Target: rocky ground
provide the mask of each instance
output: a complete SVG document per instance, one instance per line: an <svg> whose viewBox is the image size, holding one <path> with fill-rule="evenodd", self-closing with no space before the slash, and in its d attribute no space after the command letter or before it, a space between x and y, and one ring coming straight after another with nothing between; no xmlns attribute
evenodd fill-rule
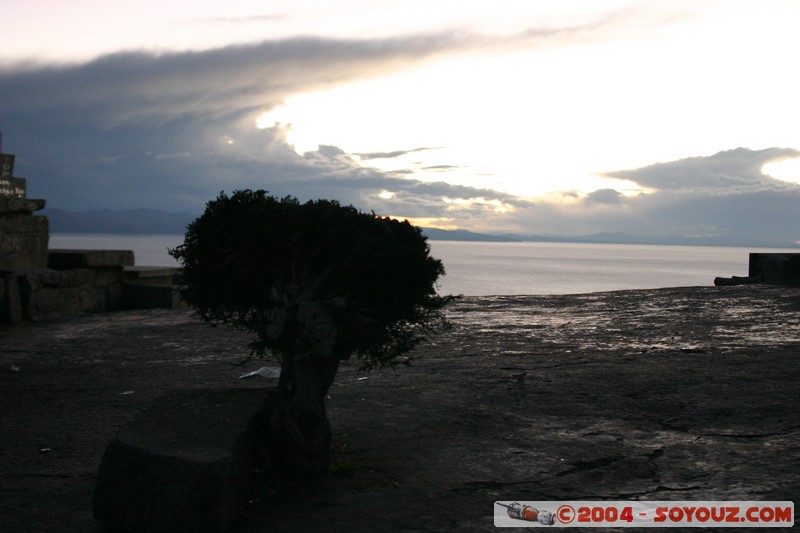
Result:
<svg viewBox="0 0 800 533"><path fill-rule="evenodd" d="M665 289L558 296L462 298L448 310L455 327L417 351L414 366L363 373L346 364L329 394L329 416L334 427L336 456L330 479L314 488L276 486L265 477L237 529L243 531L492 530L495 500L800 500L800 289L745 286ZM247 335L198 323L186 312L140 311L85 316L65 321L0 328L0 531L105 531L91 515L91 501L101 454L116 430L168 389L262 387L271 382L263 378L238 379L239 374L272 362L254 361L236 367L246 354Z"/></svg>

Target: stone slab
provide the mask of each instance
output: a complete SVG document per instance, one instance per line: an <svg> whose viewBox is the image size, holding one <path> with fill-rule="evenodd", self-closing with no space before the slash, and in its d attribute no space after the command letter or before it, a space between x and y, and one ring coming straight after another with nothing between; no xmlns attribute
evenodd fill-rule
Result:
<svg viewBox="0 0 800 533"><path fill-rule="evenodd" d="M108 445L101 461L94 496L94 516L106 525L126 531L171 532L214 532L227 530L239 516L249 498L257 462L257 424L265 399L272 393L267 389L224 389L220 390L187 390L168 393L156 399L152 406L122 428Z"/></svg>
<svg viewBox="0 0 800 533"><path fill-rule="evenodd" d="M53 269L62 270L82 268L107 267L116 267L121 269L129 266L133 266L134 262L134 255L133 251L125 250L77 250L51 249L48 255L48 267Z"/></svg>

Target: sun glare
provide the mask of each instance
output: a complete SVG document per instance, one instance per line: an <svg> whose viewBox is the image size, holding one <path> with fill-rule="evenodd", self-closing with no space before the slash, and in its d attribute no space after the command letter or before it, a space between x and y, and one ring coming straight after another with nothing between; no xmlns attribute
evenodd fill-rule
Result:
<svg viewBox="0 0 800 533"><path fill-rule="evenodd" d="M762 172L767 175L776 179L787 182L800 184L800 157L795 158L785 159L765 164L762 168Z"/></svg>

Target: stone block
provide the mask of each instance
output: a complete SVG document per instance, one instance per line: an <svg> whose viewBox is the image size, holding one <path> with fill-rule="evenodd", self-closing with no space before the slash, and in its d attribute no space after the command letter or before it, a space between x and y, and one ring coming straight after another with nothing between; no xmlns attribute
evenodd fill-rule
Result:
<svg viewBox="0 0 800 533"><path fill-rule="evenodd" d="M108 526L125 531L174 532L215 532L227 530L241 513L249 497L260 450L258 421L264 416L262 410L271 393L270 389L228 389L224 390L191 390L170 392L156 399L153 405L121 429L108 445L101 462L93 502L94 516Z"/></svg>
<svg viewBox="0 0 800 533"><path fill-rule="evenodd" d="M16 275L9 274L4 277L4 298L0 304L0 321L10 323L19 323L22 319L22 307L20 298L19 283Z"/></svg>
<svg viewBox="0 0 800 533"><path fill-rule="evenodd" d="M87 287L91 286L93 279L93 272L89 269L74 269L70 270L58 271L51 270L51 272L58 272L61 276L60 286L65 288L74 287Z"/></svg>
<svg viewBox="0 0 800 533"><path fill-rule="evenodd" d="M57 318L67 316L72 316L92 311L94 307L93 291L88 288L42 288L39 290L22 295L21 299L24 317L29 320L37 320Z"/></svg>
<svg viewBox="0 0 800 533"><path fill-rule="evenodd" d="M106 287L100 288L93 288L93 312L103 313L109 311L108 292Z"/></svg>
<svg viewBox="0 0 800 533"><path fill-rule="evenodd" d="M92 277L91 284L96 287L108 287L114 285L121 284L124 280L123 270L118 267L94 267L89 269Z"/></svg>
<svg viewBox="0 0 800 533"><path fill-rule="evenodd" d="M58 287L63 286L64 274L59 271L47 269L41 269L40 273L42 285L46 287Z"/></svg>
<svg viewBox="0 0 800 533"><path fill-rule="evenodd" d="M172 309L176 307L176 290L170 285L144 285L125 283L125 307L128 309Z"/></svg>
<svg viewBox="0 0 800 533"><path fill-rule="evenodd" d="M0 271L13 272L29 268L47 268L47 252L49 236L47 218L42 216L12 215L0 216Z"/></svg>
<svg viewBox="0 0 800 533"><path fill-rule="evenodd" d="M28 268L17 273L20 284L21 290L30 292L38 290L43 287L59 287L63 285L64 272L42 268Z"/></svg>
<svg viewBox="0 0 800 533"><path fill-rule="evenodd" d="M17 272L20 281L25 287L36 290L39 287L61 287L65 288L74 287L88 287L92 285L93 279L93 272L89 269L85 269L65 270L65 271L42 268L31 268Z"/></svg>
<svg viewBox="0 0 800 533"><path fill-rule="evenodd" d="M124 268L125 282L129 284L156 285L171 285L175 277L181 270L176 267L133 266Z"/></svg>
<svg viewBox="0 0 800 533"><path fill-rule="evenodd" d="M134 264L134 255L132 251L126 250L71 250L55 249L49 251L48 258L48 264L49 268L60 270L87 268L100 268L107 267L120 269Z"/></svg>
<svg viewBox="0 0 800 533"><path fill-rule="evenodd" d="M123 310L127 308L126 304L124 287L121 283L112 285L94 288L94 312L110 312Z"/></svg>
<svg viewBox="0 0 800 533"><path fill-rule="evenodd" d="M42 277L40 272L35 269L24 271L17 274L18 281L22 292L32 292L38 290L42 287Z"/></svg>

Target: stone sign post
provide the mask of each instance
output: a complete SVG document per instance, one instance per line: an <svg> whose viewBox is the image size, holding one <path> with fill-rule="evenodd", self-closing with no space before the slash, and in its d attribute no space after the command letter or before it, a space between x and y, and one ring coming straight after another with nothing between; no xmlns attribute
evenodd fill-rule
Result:
<svg viewBox="0 0 800 533"><path fill-rule="evenodd" d="M19 320L17 280L16 273L26 269L47 267L49 234L48 229L47 217L32 215L36 211L41 210L45 204L44 200L30 200L26 198L25 179L13 176L14 155L0 153L0 319L13 322Z"/></svg>

